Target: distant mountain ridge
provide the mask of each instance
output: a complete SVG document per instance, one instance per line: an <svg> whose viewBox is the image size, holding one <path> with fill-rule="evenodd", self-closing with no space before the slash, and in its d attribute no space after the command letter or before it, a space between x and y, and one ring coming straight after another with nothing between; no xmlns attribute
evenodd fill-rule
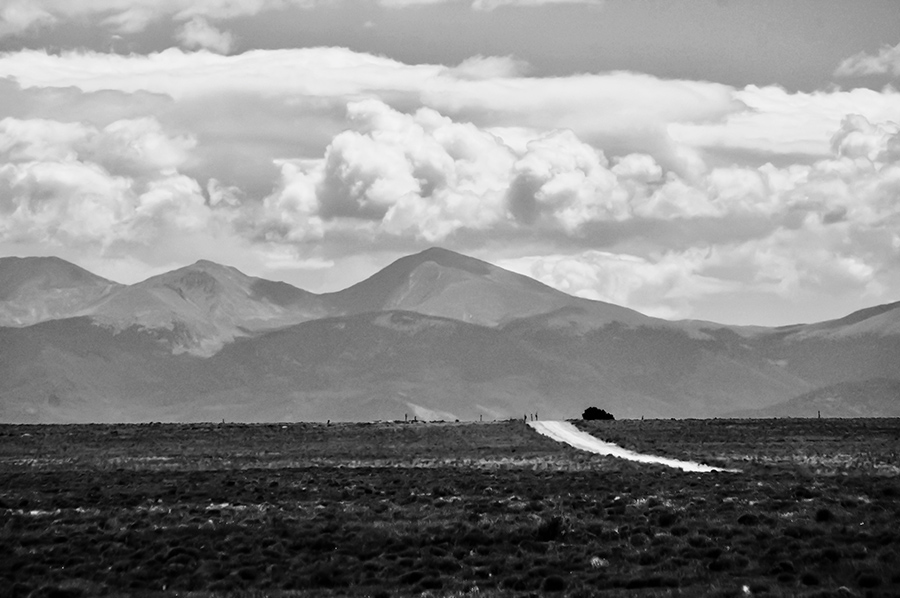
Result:
<svg viewBox="0 0 900 598"><path fill-rule="evenodd" d="M874 378L858 381L842 382L819 388L784 402L762 409L739 411L729 415L737 417L767 418L772 417L796 417L799 413L806 417L851 417L855 418L876 417L900 417L900 380L887 378Z"/></svg>
<svg viewBox="0 0 900 598"><path fill-rule="evenodd" d="M243 421L394 419L410 413L423 418L507 418L537 412L547 417L576 417L588 405L602 406L619 417L703 417L774 412L808 417L819 389L849 388L835 414L895 415L899 410L889 390L900 377L900 303L873 307L830 322L774 328L733 327L709 322L659 320L616 305L572 297L532 279L458 253L434 248L400 259L359 283L336 293L316 294L279 282L252 277L230 267L203 261L129 285L116 284L57 258L0 258L0 421L188 421L225 419ZM869 401L866 388L881 397Z"/></svg>
<svg viewBox="0 0 900 598"><path fill-rule="evenodd" d="M43 321L76 316L93 304L122 286L56 257L0 258L0 326L26 326Z"/></svg>

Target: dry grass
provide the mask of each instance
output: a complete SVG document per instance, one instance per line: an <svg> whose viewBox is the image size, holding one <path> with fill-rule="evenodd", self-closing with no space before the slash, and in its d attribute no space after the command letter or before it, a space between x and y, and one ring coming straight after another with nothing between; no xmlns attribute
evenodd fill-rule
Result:
<svg viewBox="0 0 900 598"><path fill-rule="evenodd" d="M810 596L838 595L842 586L859 596L896 596L900 587L900 537L895 530L900 511L900 483L884 469L897 464L894 449L900 422L857 422L834 422L826 431L807 422L616 422L594 432L638 450L740 467L743 474L693 474L580 453L545 439L518 422L494 424L227 426L0 426L0 544L7 556L0 560L0 595L7 596L290 596L745 596ZM754 433L762 437L756 462L749 455ZM838 445L841 449L831 461L824 456Z"/></svg>

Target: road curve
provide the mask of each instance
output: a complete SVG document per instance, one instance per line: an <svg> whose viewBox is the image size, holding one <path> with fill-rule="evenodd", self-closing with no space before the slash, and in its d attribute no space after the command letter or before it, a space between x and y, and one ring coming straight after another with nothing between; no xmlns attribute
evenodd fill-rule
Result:
<svg viewBox="0 0 900 598"><path fill-rule="evenodd" d="M659 464L683 470L689 472L737 472L737 470L712 467L698 463L667 458L638 453L601 440L589 434L578 429L573 425L564 421L533 421L527 423L537 432L554 440L568 444L578 449L602 455L609 455L638 462Z"/></svg>

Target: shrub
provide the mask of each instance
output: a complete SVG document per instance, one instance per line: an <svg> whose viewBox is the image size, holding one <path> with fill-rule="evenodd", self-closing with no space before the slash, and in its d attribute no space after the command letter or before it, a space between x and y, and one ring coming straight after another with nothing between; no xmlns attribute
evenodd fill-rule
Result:
<svg viewBox="0 0 900 598"><path fill-rule="evenodd" d="M858 585L862 588L874 588L880 586L882 582L881 578L875 574L870 572L865 572L858 575L857 580Z"/></svg>
<svg viewBox="0 0 900 598"><path fill-rule="evenodd" d="M833 513L829 509L825 508L821 508L816 511L815 517L815 521L822 523L832 521L834 517Z"/></svg>
<svg viewBox="0 0 900 598"><path fill-rule="evenodd" d="M749 513L745 513L738 517L737 521L740 525L753 526L757 525L760 521L758 516L754 514Z"/></svg>
<svg viewBox="0 0 900 598"><path fill-rule="evenodd" d="M591 406L584 410L582 417L585 420L615 420L614 416L608 412L606 410Z"/></svg>
<svg viewBox="0 0 900 598"><path fill-rule="evenodd" d="M565 590L566 584L562 577L556 575L552 575L545 578L542 586L542 590L546 592L557 592Z"/></svg>
<svg viewBox="0 0 900 598"><path fill-rule="evenodd" d="M657 522L660 527L667 527L671 526L678 521L678 516L676 513L668 511L664 511L659 514Z"/></svg>
<svg viewBox="0 0 900 598"><path fill-rule="evenodd" d="M536 539L544 542L556 540L564 533L564 527L562 519L558 516L554 516L549 519L542 520L535 533Z"/></svg>
<svg viewBox="0 0 900 598"><path fill-rule="evenodd" d="M820 584L820 579L814 573L806 572L802 574L800 579L802 584L809 586L816 586Z"/></svg>
<svg viewBox="0 0 900 598"><path fill-rule="evenodd" d="M425 577L419 582L419 586L425 590L439 590L443 588L443 582L440 578L434 577Z"/></svg>
<svg viewBox="0 0 900 598"><path fill-rule="evenodd" d="M414 570L404 574L400 578L400 582L404 584L410 585L415 584L421 581L426 576L424 572L419 570Z"/></svg>
<svg viewBox="0 0 900 598"><path fill-rule="evenodd" d="M635 547L641 547L646 546L649 542L649 537L645 534L641 533L637 533L631 536L630 541L631 545Z"/></svg>

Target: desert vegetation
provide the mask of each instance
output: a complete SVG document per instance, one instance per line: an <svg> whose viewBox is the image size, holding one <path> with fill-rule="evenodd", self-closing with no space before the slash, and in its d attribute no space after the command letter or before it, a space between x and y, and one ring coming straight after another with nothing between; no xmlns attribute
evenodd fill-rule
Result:
<svg viewBox="0 0 900 598"><path fill-rule="evenodd" d="M610 413L604 409L592 406L584 410L582 415L582 419L587 421L592 420L615 420L615 417Z"/></svg>
<svg viewBox="0 0 900 598"><path fill-rule="evenodd" d="M594 434L637 450L738 468L742 473L697 474L578 452L542 437L520 422L473 424L419 423L244 425L0 426L0 596L33 596L407 596L892 596L900 589L900 484L897 477L900 420L632 421L578 422Z"/></svg>

